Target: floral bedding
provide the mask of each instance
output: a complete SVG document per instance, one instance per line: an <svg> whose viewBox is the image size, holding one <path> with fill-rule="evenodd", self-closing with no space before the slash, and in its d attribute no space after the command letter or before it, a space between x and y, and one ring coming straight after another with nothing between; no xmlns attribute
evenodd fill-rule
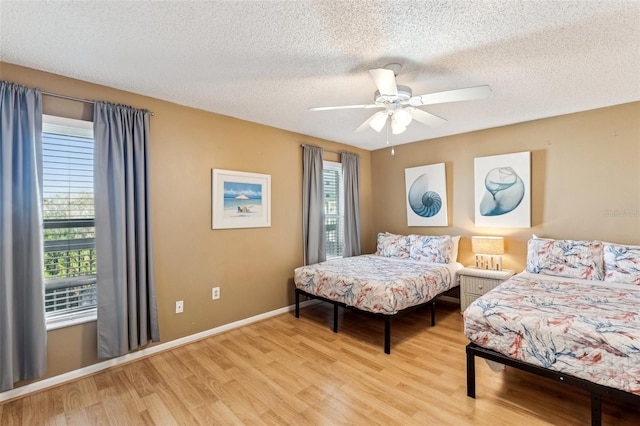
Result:
<svg viewBox="0 0 640 426"><path fill-rule="evenodd" d="M604 276L603 253L603 243L599 241L585 241L542 239L532 239L528 241L527 260L527 272L553 276L594 280L603 280Z"/></svg>
<svg viewBox="0 0 640 426"><path fill-rule="evenodd" d="M369 312L392 315L403 309L430 301L436 296L456 286L455 271L460 268L460 264L442 264L413 261L409 259L393 258L375 255L364 255L338 259L297 268L294 272L294 282L296 287L308 293L318 296Z"/></svg>
<svg viewBox="0 0 640 426"><path fill-rule="evenodd" d="M604 280L609 281L620 282L637 285L640 285L640 246L627 246L609 243L604 243L604 267L605 275Z"/></svg>
<svg viewBox="0 0 640 426"><path fill-rule="evenodd" d="M473 342L480 346L528 363L588 380L592 382L640 395L640 287L636 285L600 282L559 277L541 276L537 274L522 273L513 277L473 302L464 312L464 334Z"/></svg>
<svg viewBox="0 0 640 426"><path fill-rule="evenodd" d="M433 236L421 235L399 235L386 232L377 234L377 249L375 254L379 256L401 258L433 263L455 263L457 259L459 236L452 237L448 235Z"/></svg>

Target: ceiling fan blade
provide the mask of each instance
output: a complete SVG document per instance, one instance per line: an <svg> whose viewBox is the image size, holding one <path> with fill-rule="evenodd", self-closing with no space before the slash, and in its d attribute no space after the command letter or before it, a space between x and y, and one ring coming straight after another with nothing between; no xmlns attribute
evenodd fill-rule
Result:
<svg viewBox="0 0 640 426"><path fill-rule="evenodd" d="M381 106L374 104L362 104L360 105L352 105L334 106L309 107L309 111L323 111L327 110L348 109L364 109L377 108L381 108Z"/></svg>
<svg viewBox="0 0 640 426"><path fill-rule="evenodd" d="M369 71L381 95L397 95L397 86L394 71L387 69L373 69Z"/></svg>
<svg viewBox="0 0 640 426"><path fill-rule="evenodd" d="M422 95L413 96L408 102L411 106L419 106L443 103L481 99L487 98L491 92L490 86L485 85L475 87L451 90Z"/></svg>
<svg viewBox="0 0 640 426"><path fill-rule="evenodd" d="M376 114L374 114L362 123L359 127L354 130L355 133L358 133L363 131L369 128L369 124L371 120L375 117Z"/></svg>
<svg viewBox="0 0 640 426"><path fill-rule="evenodd" d="M376 132L380 132L380 130L375 129L378 128L382 129L386 120L387 115L387 111L378 111L370 117L365 120L354 132L358 133L369 128L373 128ZM375 126L371 126L371 122L375 120L376 122ZM382 120L382 116L384 116L384 120ZM382 126L379 125L382 123Z"/></svg>
<svg viewBox="0 0 640 426"><path fill-rule="evenodd" d="M410 114L413 119L426 125L431 127L435 127L443 124L447 122L447 120L430 113L424 111L414 107L406 107L405 110Z"/></svg>

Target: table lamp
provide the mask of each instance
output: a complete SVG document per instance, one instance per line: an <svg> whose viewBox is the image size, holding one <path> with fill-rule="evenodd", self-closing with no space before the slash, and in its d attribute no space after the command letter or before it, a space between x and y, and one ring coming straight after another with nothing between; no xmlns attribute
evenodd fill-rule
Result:
<svg viewBox="0 0 640 426"><path fill-rule="evenodd" d="M486 236L474 236L472 239L472 252L475 253L475 257L476 267L481 269L502 270L502 255L504 252L504 237Z"/></svg>

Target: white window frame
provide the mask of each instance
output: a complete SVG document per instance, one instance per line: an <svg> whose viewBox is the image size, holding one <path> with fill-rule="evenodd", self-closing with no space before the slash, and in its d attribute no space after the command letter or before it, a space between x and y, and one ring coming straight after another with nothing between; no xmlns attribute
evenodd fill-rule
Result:
<svg viewBox="0 0 640 426"><path fill-rule="evenodd" d="M43 114L43 133L52 133L80 137L84 137L93 139L93 122ZM71 312L60 314L53 313L49 314L45 313L47 331L89 322L97 321L97 307L93 307L79 312Z"/></svg>
<svg viewBox="0 0 640 426"><path fill-rule="evenodd" d="M327 256L327 260L343 257L344 251L344 189L342 164L337 162L323 160L323 170L337 171L339 174L338 193L336 199L338 206L338 214L328 214L325 208L325 246L328 247L330 243L328 240L329 232L326 227L326 223L327 219L337 219L337 234L339 241L339 255L333 256ZM325 198L323 193L323 209L324 207Z"/></svg>

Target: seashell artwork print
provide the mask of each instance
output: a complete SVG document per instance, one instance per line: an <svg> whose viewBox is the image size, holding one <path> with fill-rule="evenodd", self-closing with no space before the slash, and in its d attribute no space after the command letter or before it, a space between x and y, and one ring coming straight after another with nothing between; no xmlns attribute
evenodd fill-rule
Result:
<svg viewBox="0 0 640 426"><path fill-rule="evenodd" d="M405 169L405 178L408 226L448 226L446 195L446 186L445 163L409 168Z"/></svg>
<svg viewBox="0 0 640 426"><path fill-rule="evenodd" d="M440 196L437 192L428 190L428 180L426 174L422 174L419 178L414 181L409 190L408 198L411 209L418 215L422 217L432 217L440 211L442 204L442 200Z"/></svg>
<svg viewBox="0 0 640 426"><path fill-rule="evenodd" d="M487 191L481 201L479 207L481 216L493 216L502 215L512 211L518 206L524 197L525 189L524 183L513 168L507 166L505 167L497 167L490 170L486 175L484 182L485 187Z"/></svg>
<svg viewBox="0 0 640 426"><path fill-rule="evenodd" d="M475 188L475 225L479 227L526 228L531 226L531 195L530 191L531 169L531 152L516 153L476 158L474 164Z"/></svg>

